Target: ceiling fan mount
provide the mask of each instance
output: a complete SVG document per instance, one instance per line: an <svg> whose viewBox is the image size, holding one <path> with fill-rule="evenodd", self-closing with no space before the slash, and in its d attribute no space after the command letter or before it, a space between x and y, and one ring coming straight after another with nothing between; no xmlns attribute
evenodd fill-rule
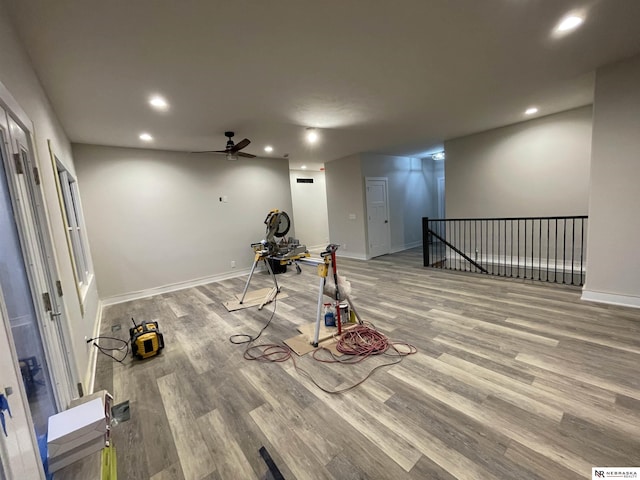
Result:
<svg viewBox="0 0 640 480"><path fill-rule="evenodd" d="M237 160L237 157L255 158L255 155L239 151L245 148L251 143L249 139L245 138L238 143L234 143L233 138L236 132L230 131L225 131L224 134L228 139L226 143L226 148L223 150L210 151L192 152L195 153L215 153L226 154L228 160Z"/></svg>

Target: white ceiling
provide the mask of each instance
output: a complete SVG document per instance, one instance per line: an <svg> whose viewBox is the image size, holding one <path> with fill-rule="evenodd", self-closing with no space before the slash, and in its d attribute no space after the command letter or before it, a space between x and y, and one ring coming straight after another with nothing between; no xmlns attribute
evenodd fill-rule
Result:
<svg viewBox="0 0 640 480"><path fill-rule="evenodd" d="M542 115L592 103L594 71L597 67L640 52L640 0L212 0L5 0L41 81L70 139L74 142L187 151L225 148L224 130L236 130L236 141L248 136L253 142L244 151L268 157L262 150L267 143L275 147L273 155L289 154L292 169L305 163L311 166L362 151L415 156L440 148L443 140L523 120L525 107L537 105ZM587 15L585 24L577 31L557 39L551 33L564 14L577 10ZM147 100L152 93L164 94L172 107L162 115L149 108ZM323 139L312 148L302 140L306 127L320 127ZM150 146L137 139L140 132L149 131L156 138Z"/></svg>

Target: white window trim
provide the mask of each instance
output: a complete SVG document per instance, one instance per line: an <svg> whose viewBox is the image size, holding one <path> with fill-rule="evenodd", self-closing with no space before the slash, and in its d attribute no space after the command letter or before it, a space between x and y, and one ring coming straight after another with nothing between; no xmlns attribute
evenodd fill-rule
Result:
<svg viewBox="0 0 640 480"><path fill-rule="evenodd" d="M61 212L65 229L72 267L81 308L83 309L85 299L94 276L93 267L88 247L88 238L76 179L54 153L50 151L56 175Z"/></svg>

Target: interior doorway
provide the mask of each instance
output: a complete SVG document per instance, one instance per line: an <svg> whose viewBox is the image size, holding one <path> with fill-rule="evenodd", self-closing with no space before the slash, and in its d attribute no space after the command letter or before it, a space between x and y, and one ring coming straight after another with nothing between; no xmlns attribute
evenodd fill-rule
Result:
<svg viewBox="0 0 640 480"><path fill-rule="evenodd" d="M368 257L372 258L390 253L391 246L390 235L389 212L388 197L388 179L385 177L367 177L366 180L367 230L368 234Z"/></svg>

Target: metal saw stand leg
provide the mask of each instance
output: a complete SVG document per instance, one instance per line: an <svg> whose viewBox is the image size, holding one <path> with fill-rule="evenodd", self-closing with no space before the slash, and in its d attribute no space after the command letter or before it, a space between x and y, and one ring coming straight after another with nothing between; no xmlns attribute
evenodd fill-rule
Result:
<svg viewBox="0 0 640 480"><path fill-rule="evenodd" d="M263 259L266 265L268 271L270 275L273 280L276 291L276 293L280 293L280 289L278 285L276 277L269 263L265 257L264 259Z"/></svg>
<svg viewBox="0 0 640 480"><path fill-rule="evenodd" d="M253 264L250 273L246 283L239 303L242 304L244 300L256 267L259 261L261 260L265 262L268 271L273 280L276 289L276 293L279 293L280 291L275 275L272 270L266 258L267 257L256 257Z"/></svg>
<svg viewBox="0 0 640 480"><path fill-rule="evenodd" d="M325 256L323 259L323 263L317 264L317 273L319 277L318 303L317 308L317 315L314 336L312 343L313 347L317 347L319 342L319 334L320 326L322 318L322 308L324 292L324 288L328 271L329 257Z"/></svg>

